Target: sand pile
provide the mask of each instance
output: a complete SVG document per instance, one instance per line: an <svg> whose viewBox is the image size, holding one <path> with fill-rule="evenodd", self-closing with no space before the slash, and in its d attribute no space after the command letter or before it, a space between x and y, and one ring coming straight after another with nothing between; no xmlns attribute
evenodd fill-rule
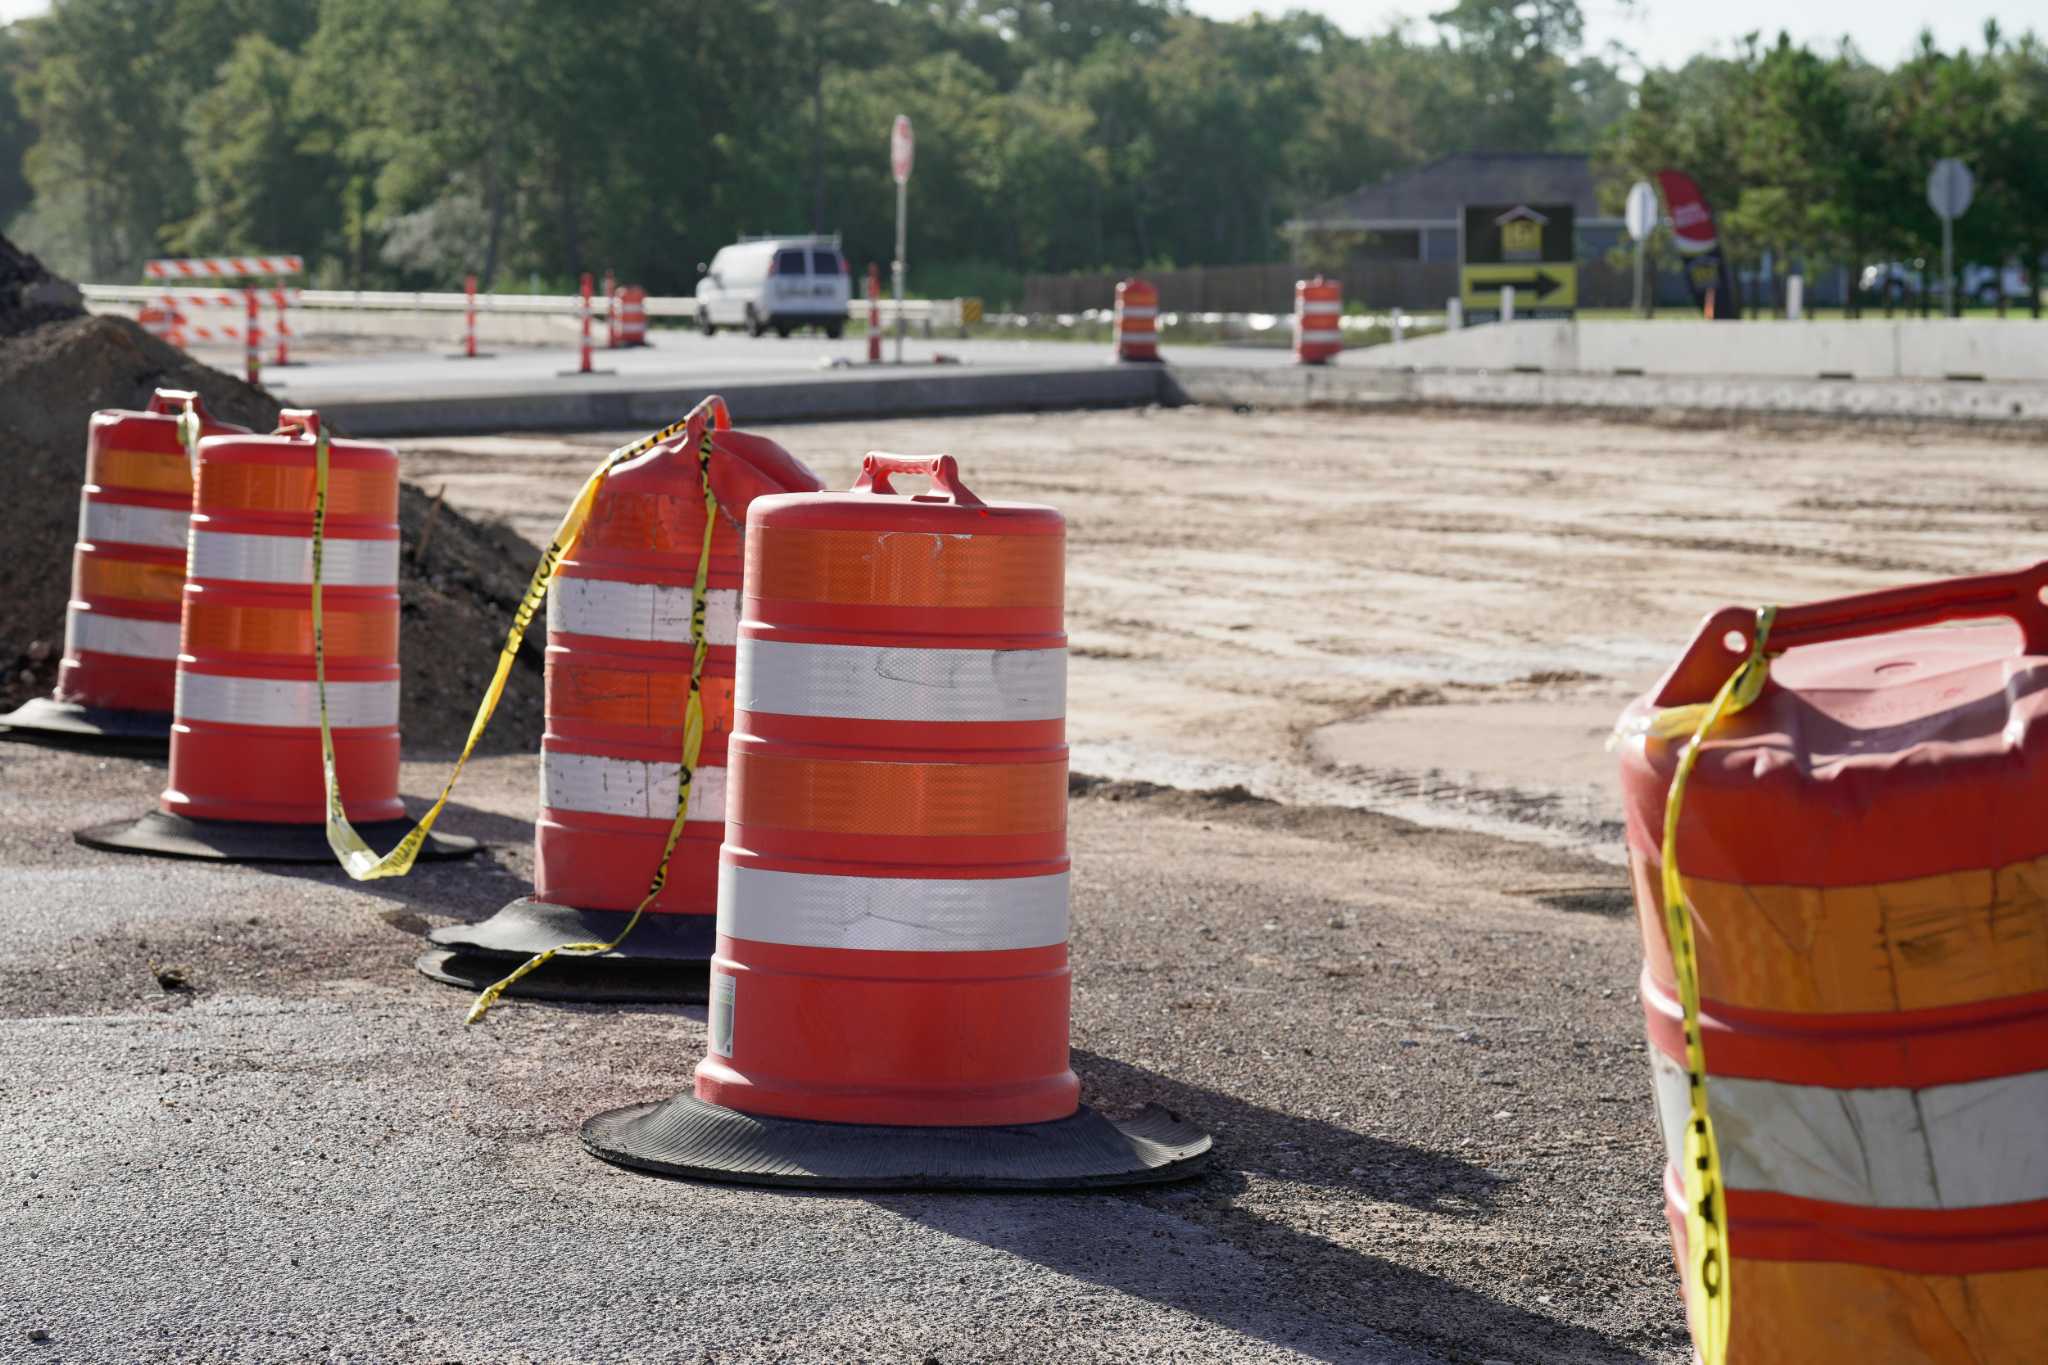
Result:
<svg viewBox="0 0 2048 1365"><path fill-rule="evenodd" d="M52 689L61 652L88 417L99 408L141 409L158 386L197 390L215 416L263 431L273 427L280 404L271 395L192 360L125 318L84 316L73 289L0 236L0 466L9 476L0 516L0 711ZM401 661L404 669L401 725L408 751L448 751L459 747L539 551L507 527L476 522L405 484L401 499ZM538 622L483 746L485 752L530 751L538 746L543 702Z"/></svg>

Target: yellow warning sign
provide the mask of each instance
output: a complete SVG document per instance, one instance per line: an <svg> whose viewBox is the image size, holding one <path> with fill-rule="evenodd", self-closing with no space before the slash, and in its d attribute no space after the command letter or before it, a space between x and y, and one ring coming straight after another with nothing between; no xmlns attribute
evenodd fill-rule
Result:
<svg viewBox="0 0 2048 1365"><path fill-rule="evenodd" d="M1514 287L1517 314L1526 316L1538 311L1567 310L1577 308L1577 264L1533 262L1504 262L1463 265L1460 274L1460 295L1466 310L1499 310L1503 287Z"/></svg>

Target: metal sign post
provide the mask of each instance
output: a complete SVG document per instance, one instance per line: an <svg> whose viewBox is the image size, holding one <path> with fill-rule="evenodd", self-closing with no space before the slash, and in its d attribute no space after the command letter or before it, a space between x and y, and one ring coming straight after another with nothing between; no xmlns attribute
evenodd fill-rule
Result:
<svg viewBox="0 0 2048 1365"><path fill-rule="evenodd" d="M895 363L902 364L905 331L904 292L905 279L907 182L911 173L914 151L914 136L911 122L906 115L899 114L894 121L891 140L892 171L897 189L896 235L895 254L892 266L896 319Z"/></svg>
<svg viewBox="0 0 2048 1365"><path fill-rule="evenodd" d="M1645 304L1645 260L1647 239L1656 225L1657 213L1657 196L1648 181L1637 181L1627 195L1625 214L1627 228L1635 243L1633 308L1637 316L1648 316Z"/></svg>
<svg viewBox="0 0 2048 1365"><path fill-rule="evenodd" d="M1927 184L1927 201L1942 221L1943 239L1943 274L1947 292L1946 311L1949 317L1959 317L1960 307L1954 268L1953 221L1966 212L1973 199L1974 179L1966 165L1956 158L1942 158L1931 170Z"/></svg>

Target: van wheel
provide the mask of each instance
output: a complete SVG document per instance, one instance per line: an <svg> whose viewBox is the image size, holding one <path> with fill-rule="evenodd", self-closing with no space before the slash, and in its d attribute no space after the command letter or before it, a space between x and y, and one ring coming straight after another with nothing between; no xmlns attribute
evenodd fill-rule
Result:
<svg viewBox="0 0 2048 1365"><path fill-rule="evenodd" d="M697 324L703 335L708 337L715 335L717 329L710 317L707 310L699 310L697 317Z"/></svg>
<svg viewBox="0 0 2048 1365"><path fill-rule="evenodd" d="M831 340L838 340L842 337L844 330L843 322L827 322L823 328L825 336Z"/></svg>
<svg viewBox="0 0 2048 1365"><path fill-rule="evenodd" d="M789 325L784 324L775 326L774 330L779 338L786 339L791 335L792 329Z"/></svg>
<svg viewBox="0 0 2048 1365"><path fill-rule="evenodd" d="M764 335L766 328L752 305L748 305L746 312L746 331L749 336L758 338Z"/></svg>

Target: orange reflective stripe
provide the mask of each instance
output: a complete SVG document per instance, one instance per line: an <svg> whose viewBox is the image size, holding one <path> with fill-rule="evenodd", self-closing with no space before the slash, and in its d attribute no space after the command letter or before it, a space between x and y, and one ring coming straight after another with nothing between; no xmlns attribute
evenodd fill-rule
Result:
<svg viewBox="0 0 2048 1365"><path fill-rule="evenodd" d="M2043 1339L2048 1336L2048 1268L1963 1275L1918 1275L1863 1265L1752 1260L1737 1254L1732 1266L1730 1362L1797 1361L1912 1361L1930 1365L2028 1365L2040 1359Z"/></svg>
<svg viewBox="0 0 2048 1365"><path fill-rule="evenodd" d="M116 487L131 490L190 495L192 484L191 465L183 452L168 453L114 448L102 448L92 452L88 480L99 487Z"/></svg>
<svg viewBox="0 0 2048 1365"><path fill-rule="evenodd" d="M931 836L1047 833L1065 829L1067 770L1064 762L1033 764L961 764L844 761L772 756L753 752L739 766L738 796L729 808L740 823L838 833Z"/></svg>
<svg viewBox="0 0 2048 1365"><path fill-rule="evenodd" d="M613 490L593 508L579 538L579 547L626 550L639 554L668 553L696 555L703 539L704 503L702 495L678 496ZM714 534L720 540L730 533L729 526L721 525Z"/></svg>
<svg viewBox="0 0 2048 1365"><path fill-rule="evenodd" d="M769 526L757 529L748 539L746 593L768 599L910 607L1007 608L1059 608L1064 602L1064 538L1059 536L943 535L926 532L862 530L803 530Z"/></svg>
<svg viewBox="0 0 2048 1365"><path fill-rule="evenodd" d="M2002 868L1971 870L1895 882L1847 887L1743 885L1686 877L1685 884L1710 950L1701 956L1702 993L1710 999L1762 1010L1837 1013L1885 1012L1959 1005L2048 990L2048 856ZM1655 864L1632 854L1632 870L1652 974L1668 984L1671 971Z"/></svg>
<svg viewBox="0 0 2048 1365"><path fill-rule="evenodd" d="M219 461L201 463L198 504L203 511L261 511L312 514L315 473L310 463L304 467ZM331 518L372 518L388 522L396 519L398 500L397 476L394 470L361 470L338 468L331 470L327 510Z"/></svg>
<svg viewBox="0 0 2048 1365"><path fill-rule="evenodd" d="M546 715L551 719L654 728L679 728L683 725L689 685L688 675L594 667L551 660L546 681ZM730 730L734 678L706 676L701 683L706 734Z"/></svg>
<svg viewBox="0 0 2048 1365"><path fill-rule="evenodd" d="M117 559L97 554L84 554L78 560L77 592L87 602L110 597L147 602L174 603L180 599L185 579L184 564Z"/></svg>
<svg viewBox="0 0 2048 1365"><path fill-rule="evenodd" d="M193 601L184 616L184 648L189 652L220 652L311 656L313 647L311 609L222 605ZM373 657L383 661L395 657L398 645L398 613L395 607L374 611L324 610L325 645L329 656Z"/></svg>

